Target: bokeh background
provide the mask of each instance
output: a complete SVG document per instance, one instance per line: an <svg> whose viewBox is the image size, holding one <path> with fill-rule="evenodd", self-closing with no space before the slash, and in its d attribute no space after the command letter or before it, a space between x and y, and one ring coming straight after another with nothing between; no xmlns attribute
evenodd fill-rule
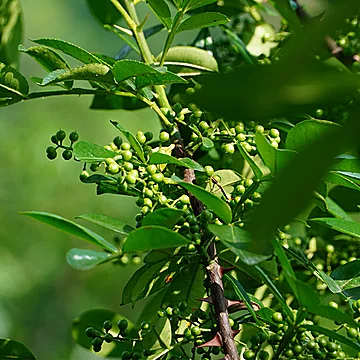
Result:
<svg viewBox="0 0 360 360"><path fill-rule="evenodd" d="M54 161L47 160L45 150L51 143L49 137L62 127L67 133L77 129L81 139L105 145L110 142L118 133L108 120L117 120L131 131L144 130L156 131L158 127L157 117L147 109L133 112L121 111L96 111L88 109L92 100L91 96L70 96L34 100L0 109L0 296L0 338L9 338L22 342L29 347L38 359L90 359L98 357L75 345L71 338L71 325L73 319L86 310L93 308L108 308L136 319L139 310L129 312L129 308L120 308L121 292L126 281L135 269L131 264L126 267L105 265L88 272L76 272L65 261L66 252L73 247L89 247L87 243L26 217L18 215L19 211L31 210L48 211L72 219L77 215L88 213L101 213L119 218L133 225L136 209L133 198L106 195L96 196L95 186L82 184L78 179L82 165L73 161L65 162L60 156ZM106 31L91 15L84 0L23 0L24 39L22 44L26 47L33 46L29 38L51 37L70 41L88 50L114 56L123 44L115 35ZM20 55L20 70L26 76L43 76L45 72L35 61L26 55ZM151 41L154 52L160 52L161 34ZM91 226L89 227L110 239L113 234Z"/></svg>

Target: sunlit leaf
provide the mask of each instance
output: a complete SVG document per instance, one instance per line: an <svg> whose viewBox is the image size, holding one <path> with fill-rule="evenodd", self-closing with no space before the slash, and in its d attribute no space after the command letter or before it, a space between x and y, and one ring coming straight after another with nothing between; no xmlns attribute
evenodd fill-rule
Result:
<svg viewBox="0 0 360 360"><path fill-rule="evenodd" d="M103 161L108 158L113 158L119 154L111 150L106 149L99 145L84 141L80 141L75 144L74 149L74 156L79 160L87 162L98 162Z"/></svg>
<svg viewBox="0 0 360 360"><path fill-rule="evenodd" d="M360 260L354 260L336 268L330 275L332 279L334 279L341 288L342 290L346 290L355 288L360 287Z"/></svg>
<svg viewBox="0 0 360 360"><path fill-rule="evenodd" d="M160 21L169 29L170 29L172 21L171 17L171 13L169 8L167 4L164 0L146 0L146 1L152 9Z"/></svg>
<svg viewBox="0 0 360 360"><path fill-rule="evenodd" d="M223 189L227 194L231 194L233 191L235 187L242 179L242 178L232 170L229 169L225 170L221 170L215 171L212 177L215 178L218 184L214 184L210 182L207 184L206 191L210 191L219 197L221 197L223 194L221 189Z"/></svg>
<svg viewBox="0 0 360 360"><path fill-rule="evenodd" d="M204 171L203 167L193 160L189 158L176 158L172 156L158 152L153 152L155 153L152 153L149 160L149 164L170 164L168 163L174 164L191 169L199 171Z"/></svg>
<svg viewBox="0 0 360 360"><path fill-rule="evenodd" d="M230 21L226 16L220 13L212 12L201 12L203 13L196 14L190 17L183 21L177 29L177 33L190 30L198 29L206 27L215 26L227 23Z"/></svg>
<svg viewBox="0 0 360 360"><path fill-rule="evenodd" d="M110 254L103 252L99 252L91 250L73 248L67 253L66 258L67 261L70 266L77 270L89 270L104 262L112 256Z"/></svg>

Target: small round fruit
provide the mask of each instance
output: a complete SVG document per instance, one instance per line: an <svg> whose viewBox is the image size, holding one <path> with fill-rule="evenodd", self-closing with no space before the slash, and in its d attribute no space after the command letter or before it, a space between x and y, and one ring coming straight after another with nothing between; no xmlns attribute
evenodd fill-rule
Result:
<svg viewBox="0 0 360 360"><path fill-rule="evenodd" d="M277 149L279 146L278 142L274 140L275 141L271 141L270 145L274 148Z"/></svg>
<svg viewBox="0 0 360 360"><path fill-rule="evenodd" d="M283 317L281 313L280 312L276 312L272 314L272 320L277 323L283 322Z"/></svg>
<svg viewBox="0 0 360 360"><path fill-rule="evenodd" d="M161 309L157 311L157 313L158 317L162 317L166 315L165 314L164 310Z"/></svg>
<svg viewBox="0 0 360 360"><path fill-rule="evenodd" d="M113 143L115 144L118 149L120 149L120 148L123 143L123 139L119 136L118 136L113 139Z"/></svg>
<svg viewBox="0 0 360 360"><path fill-rule="evenodd" d="M59 140L56 135L52 135L54 136L51 136L51 142L52 142L57 145L59 141Z"/></svg>
<svg viewBox="0 0 360 360"><path fill-rule="evenodd" d="M114 339L112 334L111 333L107 333L104 337L104 338L107 343L111 343L113 340Z"/></svg>
<svg viewBox="0 0 360 360"><path fill-rule="evenodd" d="M320 109L316 109L315 112L315 116L319 118L321 118L324 114L324 113L323 109L319 108Z"/></svg>
<svg viewBox="0 0 360 360"><path fill-rule="evenodd" d="M243 354L243 358L246 360L250 360L255 358L255 353L251 350L246 350Z"/></svg>
<svg viewBox="0 0 360 360"><path fill-rule="evenodd" d="M131 261L132 263L132 265L137 266L139 266L141 264L142 260L140 256L134 256Z"/></svg>
<svg viewBox="0 0 360 360"><path fill-rule="evenodd" d="M152 175L156 173L157 171L157 166L155 165L148 165L146 168L147 173L150 175Z"/></svg>
<svg viewBox="0 0 360 360"><path fill-rule="evenodd" d="M175 112L177 114L181 112L183 107L182 106L180 103L176 103L175 105L174 103L173 109Z"/></svg>
<svg viewBox="0 0 360 360"><path fill-rule="evenodd" d="M65 139L66 135L65 131L61 130L59 130L56 134L56 136L61 143L64 139Z"/></svg>
<svg viewBox="0 0 360 360"><path fill-rule="evenodd" d="M195 326L191 328L191 334L195 337L199 336L200 334L201 336L201 329L197 326Z"/></svg>
<svg viewBox="0 0 360 360"><path fill-rule="evenodd" d="M131 151L129 150L124 150L122 153L123 159L126 161L130 161L133 155Z"/></svg>
<svg viewBox="0 0 360 360"><path fill-rule="evenodd" d="M148 132L144 132L146 133L144 134L146 138L146 140L147 142L152 140L153 138L153 133L149 131Z"/></svg>
<svg viewBox="0 0 360 360"><path fill-rule="evenodd" d="M128 321L126 319L123 319L119 320L117 325L118 325L119 330L121 331L125 330L128 326Z"/></svg>
<svg viewBox="0 0 360 360"><path fill-rule="evenodd" d="M73 132L71 132L69 136L69 138L71 142L76 142L79 138L79 134L75 131Z"/></svg>
<svg viewBox="0 0 360 360"><path fill-rule="evenodd" d="M333 254L335 251L335 247L331 244L327 244L325 248L325 251L330 254Z"/></svg>
<svg viewBox="0 0 360 360"><path fill-rule="evenodd" d="M160 134L159 138L161 142L167 142L170 138L170 136L168 132L164 131L163 130Z"/></svg>
<svg viewBox="0 0 360 360"><path fill-rule="evenodd" d="M260 360L268 360L270 357L269 353L267 351L263 350L261 350L258 355L259 359Z"/></svg>
<svg viewBox="0 0 360 360"><path fill-rule="evenodd" d="M205 174L209 177L210 177L214 174L214 170L213 167L208 165L209 166L205 166Z"/></svg>
<svg viewBox="0 0 360 360"><path fill-rule="evenodd" d="M244 142L246 139L246 135L242 133L240 133L236 135L236 140L238 140L240 142Z"/></svg>
<svg viewBox="0 0 360 360"><path fill-rule="evenodd" d="M160 183L164 181L164 175L161 173L156 173L151 175L152 180L156 183Z"/></svg>
<svg viewBox="0 0 360 360"><path fill-rule="evenodd" d="M140 144L144 144L147 141L146 138L145 134L141 131L139 130L136 135L136 137Z"/></svg>
<svg viewBox="0 0 360 360"><path fill-rule="evenodd" d="M128 351L124 351L123 353L122 351L121 357L123 360L127 360L131 359L132 355L132 353Z"/></svg>
<svg viewBox="0 0 360 360"><path fill-rule="evenodd" d="M97 337L93 339L92 344L94 347L101 346L103 342L103 339L99 338L101 337Z"/></svg>
<svg viewBox="0 0 360 360"><path fill-rule="evenodd" d="M120 167L116 162L114 163L109 164L106 168L106 172L110 174L115 174L119 173L120 169Z"/></svg>
<svg viewBox="0 0 360 360"><path fill-rule="evenodd" d="M150 327L149 323L145 322L142 322L141 325L141 329L144 330L148 330Z"/></svg>
<svg viewBox="0 0 360 360"><path fill-rule="evenodd" d="M108 331L109 330L111 330L112 326L112 322L110 320L106 320L105 322L104 320L103 327L104 329Z"/></svg>
<svg viewBox="0 0 360 360"><path fill-rule="evenodd" d="M261 125L256 125L255 130L256 131L262 133L264 132L264 127Z"/></svg>
<svg viewBox="0 0 360 360"><path fill-rule="evenodd" d="M244 132L244 124L242 122L238 123L235 127L235 130L237 134Z"/></svg>
<svg viewBox="0 0 360 360"><path fill-rule="evenodd" d="M245 180L244 183L245 188L248 188L252 186L254 182L252 179L249 178Z"/></svg>
<svg viewBox="0 0 360 360"><path fill-rule="evenodd" d="M230 155L234 154L235 150L234 144L232 143L228 143L223 145L223 149L225 153Z"/></svg>
<svg viewBox="0 0 360 360"><path fill-rule="evenodd" d="M190 200L189 196L184 194L184 195L181 196L179 200L181 203L186 204L190 204Z"/></svg>
<svg viewBox="0 0 360 360"><path fill-rule="evenodd" d="M332 301L330 301L329 304L329 306L333 307L337 309L338 308L338 304L336 302Z"/></svg>
<svg viewBox="0 0 360 360"><path fill-rule="evenodd" d="M89 174L86 170L83 170L80 174L79 179L80 177L80 181L84 182L90 175Z"/></svg>
<svg viewBox="0 0 360 360"><path fill-rule="evenodd" d="M132 163L130 162L125 162L123 165L125 170L128 172L132 171L134 167Z"/></svg>
<svg viewBox="0 0 360 360"><path fill-rule="evenodd" d="M46 150L47 155L48 159L53 160L57 157L57 152L55 147L51 146L49 146Z"/></svg>
<svg viewBox="0 0 360 360"><path fill-rule="evenodd" d="M96 330L92 327L88 327L85 331L86 336L92 338L94 338L96 335Z"/></svg>
<svg viewBox="0 0 360 360"><path fill-rule="evenodd" d="M200 216L201 220L206 223L206 222L210 222L213 218L213 214L211 213L212 212L211 211L207 210L207 209L203 211Z"/></svg>
<svg viewBox="0 0 360 360"><path fill-rule="evenodd" d="M132 359L135 360L140 360L142 357L142 353L138 352L134 352L132 355Z"/></svg>
<svg viewBox="0 0 360 360"><path fill-rule="evenodd" d="M348 328L347 331L347 336L350 338L356 338L358 336L358 332L356 328Z"/></svg>
<svg viewBox="0 0 360 360"><path fill-rule="evenodd" d="M274 128L272 128L269 132L269 136L272 138L276 138L280 136L280 134L279 130L278 130Z"/></svg>

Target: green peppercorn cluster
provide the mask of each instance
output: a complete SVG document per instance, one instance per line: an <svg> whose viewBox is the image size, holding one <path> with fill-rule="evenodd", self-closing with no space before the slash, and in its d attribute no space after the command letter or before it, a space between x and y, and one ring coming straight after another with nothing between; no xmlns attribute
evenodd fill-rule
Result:
<svg viewBox="0 0 360 360"><path fill-rule="evenodd" d="M63 159L67 161L71 159L73 156L73 145L79 138L79 134L75 131L70 133L69 135L70 145L66 147L63 143L63 142L66 138L66 132L62 130L58 130L56 134L51 136L51 142L57 146L51 146L47 147L46 152L48 159L52 160L56 159L57 155L57 151L60 149L63 149L62 155Z"/></svg>

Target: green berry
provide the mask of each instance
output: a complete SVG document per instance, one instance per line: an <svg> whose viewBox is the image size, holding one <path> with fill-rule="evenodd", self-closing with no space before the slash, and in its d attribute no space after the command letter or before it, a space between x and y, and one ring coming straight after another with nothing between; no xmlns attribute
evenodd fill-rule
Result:
<svg viewBox="0 0 360 360"><path fill-rule="evenodd" d="M294 353L293 350L289 349L288 348L285 352L284 350L284 356L287 358L293 358Z"/></svg>
<svg viewBox="0 0 360 360"><path fill-rule="evenodd" d="M137 360L141 359L142 358L142 354L139 352L134 352L132 355L132 359Z"/></svg>
<svg viewBox="0 0 360 360"><path fill-rule="evenodd" d="M137 180L137 176L136 176L132 174L128 174L125 179L127 183L131 184L135 184Z"/></svg>
<svg viewBox="0 0 360 360"><path fill-rule="evenodd" d="M120 149L120 148L123 143L123 139L119 136L118 136L114 138L113 141L113 142L118 149Z"/></svg>
<svg viewBox="0 0 360 360"><path fill-rule="evenodd" d="M144 330L148 330L150 327L149 323L145 322L142 322L141 325L141 329Z"/></svg>
<svg viewBox="0 0 360 360"><path fill-rule="evenodd" d="M278 130L274 128L272 128L269 132L269 136L272 138L276 138L280 136L280 134L279 130Z"/></svg>
<svg viewBox="0 0 360 360"><path fill-rule="evenodd" d="M263 350L261 350L258 355L259 359L260 360L268 360L270 357L269 353L267 351Z"/></svg>
<svg viewBox="0 0 360 360"><path fill-rule="evenodd" d="M315 116L319 118L321 118L324 114L324 113L323 109L319 108L320 109L316 109L315 112Z"/></svg>
<svg viewBox="0 0 360 360"><path fill-rule="evenodd" d="M120 321L119 319L117 326L118 324L118 329L121 331L125 330L126 328L127 330L128 325L128 321L125 319L121 319Z"/></svg>
<svg viewBox="0 0 360 360"><path fill-rule="evenodd" d="M181 203L186 204L190 204L190 200L189 196L184 194L184 195L181 196L179 200Z"/></svg>
<svg viewBox="0 0 360 360"><path fill-rule="evenodd" d="M52 142L57 145L59 141L59 140L56 135L52 135L54 136L51 136L51 142Z"/></svg>
<svg viewBox="0 0 360 360"><path fill-rule="evenodd" d="M337 309L338 308L338 304L336 302L332 301L330 301L329 304L329 306L333 307Z"/></svg>
<svg viewBox="0 0 360 360"><path fill-rule="evenodd" d="M71 132L69 136L69 138L71 142L76 142L79 138L79 134L75 131L73 132Z"/></svg>
<svg viewBox="0 0 360 360"><path fill-rule="evenodd" d="M248 188L252 186L254 182L252 179L249 178L245 180L244 183L245 188Z"/></svg>
<svg viewBox="0 0 360 360"><path fill-rule="evenodd" d="M146 138L145 134L141 131L139 130L136 135L136 137L140 144L144 144L147 141Z"/></svg>
<svg viewBox="0 0 360 360"><path fill-rule="evenodd" d="M112 322L110 320L106 320L103 324L103 328L108 331L109 330L111 330L112 326Z"/></svg>
<svg viewBox="0 0 360 360"><path fill-rule="evenodd" d="M152 140L153 138L153 133L149 131L148 132L144 132L146 133L144 134L146 138L146 140L147 142Z"/></svg>
<svg viewBox="0 0 360 360"><path fill-rule="evenodd" d="M86 170L83 170L80 174L79 179L80 177L80 181L84 182L90 175L89 174Z"/></svg>
<svg viewBox="0 0 360 360"><path fill-rule="evenodd" d="M271 141L270 145L274 148L277 149L279 145L277 141Z"/></svg>
<svg viewBox="0 0 360 360"><path fill-rule="evenodd" d="M134 256L131 261L132 263L132 265L137 266L141 264L142 260L140 256Z"/></svg>
<svg viewBox="0 0 360 360"><path fill-rule="evenodd" d="M161 310L161 309L157 311L157 313L158 317L162 317L166 315L165 314L164 310Z"/></svg>
<svg viewBox="0 0 360 360"><path fill-rule="evenodd" d="M125 161L129 161L131 160L133 155L131 151L129 150L124 150L122 153L123 158Z"/></svg>
<svg viewBox="0 0 360 360"><path fill-rule="evenodd" d="M114 339L112 334L111 333L107 333L104 337L104 338L107 343L111 343L113 340Z"/></svg>
<svg viewBox="0 0 360 360"><path fill-rule="evenodd" d="M157 171L158 170L156 165L148 165L146 169L147 173L150 175L152 175L156 173Z"/></svg>
<svg viewBox="0 0 360 360"><path fill-rule="evenodd" d="M264 128L262 125L256 125L255 127L255 131L262 133L263 133L265 129Z"/></svg>
<svg viewBox="0 0 360 360"><path fill-rule="evenodd" d="M191 330L188 328L186 328L184 332L184 335L185 339L189 340L193 340L194 339L194 335L193 337Z"/></svg>
<svg viewBox="0 0 360 360"><path fill-rule="evenodd" d="M277 323L283 322L283 317L281 313L280 312L276 312L272 314L272 320Z"/></svg>
<svg viewBox="0 0 360 360"><path fill-rule="evenodd" d="M180 103L175 103L177 104L174 104L173 109L177 115L178 114L182 111L183 106L182 108L182 105Z"/></svg>
<svg viewBox="0 0 360 360"><path fill-rule="evenodd" d="M102 345L103 341L104 340L99 337L97 337L92 340L92 344L94 347L98 347Z"/></svg>
<svg viewBox="0 0 360 360"><path fill-rule="evenodd" d="M170 136L168 132L164 131L163 130L160 134L159 138L161 142L167 142L170 138Z"/></svg>
<svg viewBox="0 0 360 360"><path fill-rule="evenodd" d="M123 165L125 170L128 172L132 171L134 167L132 163L130 162L125 162Z"/></svg>
<svg viewBox="0 0 360 360"><path fill-rule="evenodd" d="M236 135L236 140L238 140L239 142L243 142L247 139L246 138L245 134L241 133L240 133Z"/></svg>
<svg viewBox="0 0 360 360"><path fill-rule="evenodd" d="M120 167L116 162L114 163L109 164L106 168L106 172L110 174L116 174L120 172Z"/></svg>
<svg viewBox="0 0 360 360"><path fill-rule="evenodd" d="M120 331L120 335L123 337L126 337L128 334L128 329L125 329Z"/></svg>
<svg viewBox="0 0 360 360"><path fill-rule="evenodd" d="M61 130L59 130L56 134L56 136L61 143L64 139L65 139L66 135L65 131Z"/></svg>
<svg viewBox="0 0 360 360"><path fill-rule="evenodd" d="M224 143L222 148L225 153L230 155L234 154L235 150L234 144L232 143L226 143L225 145Z"/></svg>
<svg viewBox="0 0 360 360"><path fill-rule="evenodd" d="M156 173L151 175L152 180L156 183L160 183L163 182L164 178L164 175L161 173Z"/></svg>
<svg viewBox="0 0 360 360"><path fill-rule="evenodd" d="M338 347L336 343L334 342L328 342L326 346L326 348L329 352L333 352L337 351Z"/></svg>
<svg viewBox="0 0 360 360"><path fill-rule="evenodd" d="M333 254L335 251L335 247L333 245L329 244L327 244L325 248L325 251L330 254Z"/></svg>
<svg viewBox="0 0 360 360"><path fill-rule="evenodd" d="M200 129L204 132L209 129L210 125L205 121L201 121L198 126L199 126Z"/></svg>
<svg viewBox="0 0 360 360"><path fill-rule="evenodd" d="M55 147L51 146L49 146L46 150L47 155L48 159L53 160L57 157L57 152Z"/></svg>
<svg viewBox="0 0 360 360"><path fill-rule="evenodd" d="M206 223L211 221L213 219L213 215L210 211L206 209L206 210L203 211L200 215L201 220Z"/></svg>
<svg viewBox="0 0 360 360"><path fill-rule="evenodd" d="M241 123L239 123L235 126L235 130L237 134L244 132L245 128L244 129L244 124L240 122Z"/></svg>
<svg viewBox="0 0 360 360"><path fill-rule="evenodd" d="M195 326L191 328L191 334L195 337L199 336L200 334L201 336L201 329L197 326Z"/></svg>
<svg viewBox="0 0 360 360"><path fill-rule="evenodd" d="M214 174L214 170L213 167L208 165L209 166L205 166L205 172L208 177L210 177Z"/></svg>
<svg viewBox="0 0 360 360"><path fill-rule="evenodd" d="M128 351L123 351L125 352L122 352L121 356L122 360L128 360L132 358L132 353Z"/></svg>
<svg viewBox="0 0 360 360"><path fill-rule="evenodd" d="M347 336L350 338L356 338L358 336L358 332L356 328L348 328L347 331Z"/></svg>
<svg viewBox="0 0 360 360"><path fill-rule="evenodd" d="M250 360L255 358L255 353L251 350L246 350L243 354L243 358L246 360Z"/></svg>
<svg viewBox="0 0 360 360"><path fill-rule="evenodd" d="M86 336L92 338L94 338L96 335L96 330L92 327L88 327L85 331Z"/></svg>

